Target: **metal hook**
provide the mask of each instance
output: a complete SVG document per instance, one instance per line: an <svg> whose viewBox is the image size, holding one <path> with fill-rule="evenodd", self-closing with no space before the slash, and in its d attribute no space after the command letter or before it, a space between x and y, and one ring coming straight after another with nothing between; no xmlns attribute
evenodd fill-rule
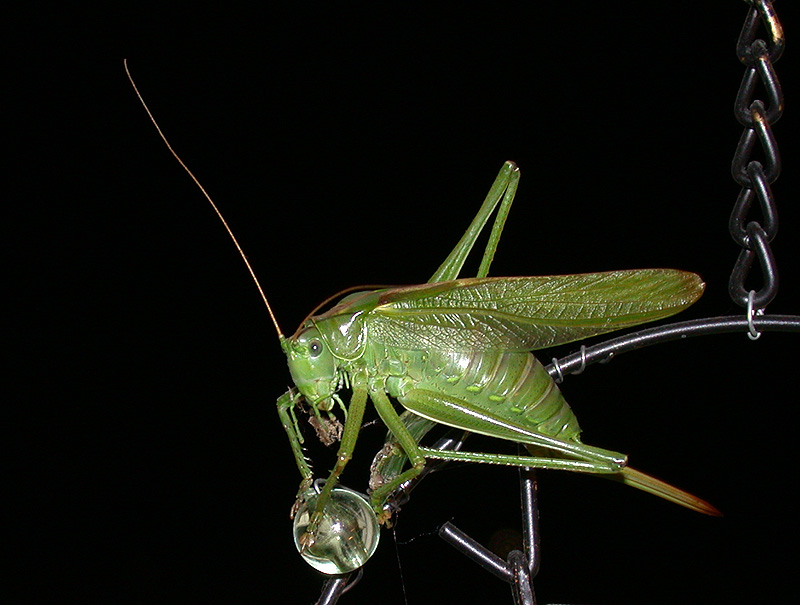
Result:
<svg viewBox="0 0 800 605"><path fill-rule="evenodd" d="M586 346L582 344L580 348L581 358L581 364L578 369L571 372L572 375L578 375L582 373L586 368L587 363L586 354Z"/></svg>
<svg viewBox="0 0 800 605"><path fill-rule="evenodd" d="M558 359L554 357L551 362L556 373L556 376L553 381L557 384L563 383L564 379L564 375L561 369Z"/></svg>
<svg viewBox="0 0 800 605"><path fill-rule="evenodd" d="M764 309L753 310L755 291L750 289L748 296L747 308L748 336L752 341L754 341L761 337L761 333L754 327L753 318L755 315L764 316Z"/></svg>

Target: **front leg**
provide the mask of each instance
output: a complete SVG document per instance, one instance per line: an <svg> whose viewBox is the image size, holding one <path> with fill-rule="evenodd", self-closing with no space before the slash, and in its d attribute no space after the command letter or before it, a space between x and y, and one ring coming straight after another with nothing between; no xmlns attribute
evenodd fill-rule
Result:
<svg viewBox="0 0 800 605"><path fill-rule="evenodd" d="M303 397L291 388L277 399L278 412L283 427L287 434L297 467L301 475L302 479L296 502L292 509L291 516L292 518L302 497L311 487L313 480L313 474L305 458L302 448L303 438L300 432L294 409Z"/></svg>

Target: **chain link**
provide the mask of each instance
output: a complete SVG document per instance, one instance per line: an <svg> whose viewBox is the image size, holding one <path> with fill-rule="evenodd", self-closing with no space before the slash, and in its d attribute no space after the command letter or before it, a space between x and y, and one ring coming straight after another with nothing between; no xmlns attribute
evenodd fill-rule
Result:
<svg viewBox="0 0 800 605"><path fill-rule="evenodd" d="M746 69L736 97L734 111L736 118L744 127L732 163L732 177L742 188L733 209L729 223L729 228L732 238L742 248L729 279L729 293L734 302L743 307L750 305L762 310L774 299L778 289L778 272L770 244L778 230L777 208L771 186L780 174L781 166L780 154L772 131L772 125L780 119L784 108L783 93L773 65L781 56L785 43L782 27L769 0L749 0L750 8L737 43L737 56ZM745 285L756 257L758 258L763 284L759 290L748 289ZM750 214L754 201L758 202L762 222L752 218ZM769 42L755 37L761 24L769 36ZM767 101L754 98L759 83L766 93ZM753 159L756 143L760 144L762 160Z"/></svg>

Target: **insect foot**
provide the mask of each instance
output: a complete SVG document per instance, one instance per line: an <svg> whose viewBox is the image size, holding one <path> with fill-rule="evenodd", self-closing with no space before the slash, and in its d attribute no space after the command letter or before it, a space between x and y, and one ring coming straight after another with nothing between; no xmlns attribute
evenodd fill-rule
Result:
<svg viewBox="0 0 800 605"><path fill-rule="evenodd" d="M393 511L390 507L386 507L377 515L377 519L379 524L388 528L393 528L393 523L392 519Z"/></svg>
<svg viewBox="0 0 800 605"><path fill-rule="evenodd" d="M350 572L364 565L376 550L380 537L378 521L368 501L360 493L338 486L331 491L329 500L319 516L315 512L318 495L314 494L301 503L294 518L293 529L296 548L304 560L317 570L327 574L340 574Z"/></svg>
<svg viewBox="0 0 800 605"><path fill-rule="evenodd" d="M313 478L307 478L302 481L298 490L295 501L292 506L290 512L290 519L294 519L298 511L304 503L314 492L312 488L313 482Z"/></svg>

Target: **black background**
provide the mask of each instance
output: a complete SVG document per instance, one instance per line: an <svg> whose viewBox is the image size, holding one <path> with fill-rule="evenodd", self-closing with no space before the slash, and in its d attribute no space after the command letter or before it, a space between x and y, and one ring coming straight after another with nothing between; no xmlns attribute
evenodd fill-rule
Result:
<svg viewBox="0 0 800 605"><path fill-rule="evenodd" d="M727 280L738 251L726 226L738 190L728 171L740 130L731 110L743 69L733 52L746 5L679 1L658 3L504 3L473 9L407 5L254 9L228 2L213 8L123 5L96 11L52 7L9 22L15 65L7 75L10 185L5 220L10 232L9 323L13 403L9 408L12 552L21 566L13 575L29 602L68 597L87 602L314 602L323 579L301 561L292 544L288 514L299 479L273 404L290 380L269 319L234 248L199 192L161 144L125 78L123 57L170 141L217 201L261 278L284 331L289 333L320 300L345 287L365 283L408 284L426 280L459 238L505 159L521 166L522 182L492 270L495 275L550 274L657 266L696 270L708 283L705 297L682 318L742 313L727 296ZM541 602L596 603L765 602L790 590L789 549L797 539L794 511L796 398L795 335L770 332L754 343L738 333L661 345L589 369L562 387L583 425L585 442L628 453L634 465L708 499L726 514L711 519L607 481L561 473L541 473L543 563L535 586ZM448 518L486 544L519 525L515 470L464 465L433 476L416 491L393 533L388 530L361 583L341 603L510 602L509 589L440 542L434 530ZM784 174L773 186L783 224L773 245L783 285L769 313L800 313L797 78L800 17L791 2L777 4L790 43L777 69L787 95L787 113L774 128L784 159ZM366 428L344 483L364 490L369 462L382 441L383 429ZM312 455L321 474L333 457L314 448ZM503 447L476 439L475 448Z"/></svg>

